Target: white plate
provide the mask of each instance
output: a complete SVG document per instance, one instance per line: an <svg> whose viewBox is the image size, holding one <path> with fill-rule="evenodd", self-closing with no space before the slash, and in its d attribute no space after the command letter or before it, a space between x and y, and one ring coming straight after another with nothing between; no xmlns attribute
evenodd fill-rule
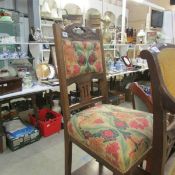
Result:
<svg viewBox="0 0 175 175"><path fill-rule="evenodd" d="M53 66L49 64L50 74L49 72L48 79L53 79L55 76L55 70Z"/></svg>

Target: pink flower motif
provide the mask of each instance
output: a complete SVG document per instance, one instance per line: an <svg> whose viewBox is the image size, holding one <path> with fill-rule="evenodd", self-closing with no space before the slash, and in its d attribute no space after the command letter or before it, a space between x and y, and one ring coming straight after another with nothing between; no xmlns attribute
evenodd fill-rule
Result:
<svg viewBox="0 0 175 175"><path fill-rule="evenodd" d="M119 122L115 122L116 127L125 127L125 123L120 121Z"/></svg>
<svg viewBox="0 0 175 175"><path fill-rule="evenodd" d="M105 122L101 119L96 119L94 122L94 123L99 124L103 123Z"/></svg>
<svg viewBox="0 0 175 175"><path fill-rule="evenodd" d="M131 129L132 128L139 129L143 130L144 128L148 127L149 123L148 122L145 118L141 118L137 119L135 121L131 121L130 124Z"/></svg>
<svg viewBox="0 0 175 175"><path fill-rule="evenodd" d="M95 56L93 52L89 57L89 62L92 66L93 65L95 61Z"/></svg>
<svg viewBox="0 0 175 175"><path fill-rule="evenodd" d="M81 54L78 58L78 64L80 65L84 65L85 63L85 57L82 55Z"/></svg>
<svg viewBox="0 0 175 175"><path fill-rule="evenodd" d="M106 130L102 132L102 135L105 137L113 137L114 133L110 130Z"/></svg>
<svg viewBox="0 0 175 175"><path fill-rule="evenodd" d="M117 142L114 142L114 143L107 145L106 149L107 153L111 154L115 157L117 158L118 155L119 145Z"/></svg>
<svg viewBox="0 0 175 175"><path fill-rule="evenodd" d="M84 49L88 48L87 47L87 42L85 41L84 40L83 45Z"/></svg>
<svg viewBox="0 0 175 175"><path fill-rule="evenodd" d="M144 127L148 127L149 125L148 120L147 120L144 118L139 118L138 121L142 123Z"/></svg>
<svg viewBox="0 0 175 175"><path fill-rule="evenodd" d="M95 64L96 72L102 72L102 63L99 61L98 60Z"/></svg>
<svg viewBox="0 0 175 175"><path fill-rule="evenodd" d="M78 74L80 73L80 69L79 65L74 65L73 68L73 74L77 75Z"/></svg>
<svg viewBox="0 0 175 175"><path fill-rule="evenodd" d="M71 66L70 65L66 65L66 69L67 75L70 75L71 73Z"/></svg>

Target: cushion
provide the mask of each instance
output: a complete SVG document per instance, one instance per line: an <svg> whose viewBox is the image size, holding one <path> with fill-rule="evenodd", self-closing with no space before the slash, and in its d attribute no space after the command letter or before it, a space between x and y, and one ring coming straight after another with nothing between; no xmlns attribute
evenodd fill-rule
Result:
<svg viewBox="0 0 175 175"><path fill-rule="evenodd" d="M106 105L100 105L87 109L76 114L72 116L68 123L68 131L71 136L77 140L97 154L102 158L108 161L113 167L117 168L120 172L124 173L139 159L145 154L150 147L152 143L152 127L153 121L152 114L129 109L111 105L104 104Z"/></svg>
<svg viewBox="0 0 175 175"><path fill-rule="evenodd" d="M175 53L175 49L173 48L168 48L161 50L162 51L158 54L158 58L160 66L160 67L164 82L170 94L175 97L175 83L174 79L175 71L175 61L174 57Z"/></svg>
<svg viewBox="0 0 175 175"><path fill-rule="evenodd" d="M67 79L70 78L77 76L81 74L93 72L101 73L103 71L102 62L102 55L101 51L100 42L96 41L74 41L64 40L63 43L63 48L65 64L66 76Z"/></svg>

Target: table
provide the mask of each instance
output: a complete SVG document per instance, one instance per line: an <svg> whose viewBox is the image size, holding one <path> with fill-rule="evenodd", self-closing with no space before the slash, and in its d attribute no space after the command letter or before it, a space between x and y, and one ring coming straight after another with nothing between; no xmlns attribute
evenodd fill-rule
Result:
<svg viewBox="0 0 175 175"><path fill-rule="evenodd" d="M34 111L36 115L36 117L38 117L37 114L36 98L36 94L40 92L43 92L49 90L49 91L52 90L57 89L60 87L58 86L52 86L41 84L38 84L34 85L34 86L30 88L25 88L21 90L23 91L19 91L17 92L11 93L0 96L0 115L1 113L1 107L2 103L7 102L8 102L12 99L23 97L27 98L31 98L32 99L32 103Z"/></svg>
<svg viewBox="0 0 175 175"><path fill-rule="evenodd" d="M108 78L121 75L129 74L139 72L143 72L149 69L147 68L149 67L144 67L146 68L142 68L133 70L128 70L119 72L115 72L109 71L111 72L107 73L107 78Z"/></svg>
<svg viewBox="0 0 175 175"><path fill-rule="evenodd" d="M116 79L116 76L120 76L123 75L123 76L134 73L143 72L149 69L147 68L149 67L143 67L143 68L131 70L122 71L118 72L114 72L116 71L112 72L112 71L108 72L106 77L108 78L106 79L110 79L110 89L114 88Z"/></svg>

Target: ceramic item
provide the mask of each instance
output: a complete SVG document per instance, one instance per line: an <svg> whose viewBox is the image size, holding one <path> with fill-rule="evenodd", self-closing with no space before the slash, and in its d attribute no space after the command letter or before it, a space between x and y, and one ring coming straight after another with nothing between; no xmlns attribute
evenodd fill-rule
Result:
<svg viewBox="0 0 175 175"><path fill-rule="evenodd" d="M9 71L6 69L1 69L0 72L0 77L8 77L9 75Z"/></svg>
<svg viewBox="0 0 175 175"><path fill-rule="evenodd" d="M41 42L42 41L42 37L41 30L38 28L31 27L30 36L29 34L30 41L36 41Z"/></svg>
<svg viewBox="0 0 175 175"><path fill-rule="evenodd" d="M49 5L47 1L45 1L42 6L41 8L41 12L43 15L44 16L50 16L51 12Z"/></svg>
<svg viewBox="0 0 175 175"><path fill-rule="evenodd" d="M36 74L39 80L40 79L47 79L50 74L50 70L49 65L45 63L40 63L42 64L38 64L36 67Z"/></svg>
<svg viewBox="0 0 175 175"><path fill-rule="evenodd" d="M33 85L32 77L30 73L31 72L26 72L24 77L23 78L23 86L22 84L23 88L31 88Z"/></svg>
<svg viewBox="0 0 175 175"><path fill-rule="evenodd" d="M54 7L51 11L51 18L56 19L60 18L59 17L57 11L56 7L55 9Z"/></svg>
<svg viewBox="0 0 175 175"><path fill-rule="evenodd" d="M12 18L9 16L2 16L1 18L0 16L0 21L7 22L13 22Z"/></svg>
<svg viewBox="0 0 175 175"><path fill-rule="evenodd" d="M4 67L0 70L8 70L8 72L9 76L13 77L17 76L17 71L15 70L16 69L11 66L7 66L5 67Z"/></svg>
<svg viewBox="0 0 175 175"><path fill-rule="evenodd" d="M53 105L52 110L55 112L60 113L61 112L61 108L59 104L59 100L53 100Z"/></svg>
<svg viewBox="0 0 175 175"><path fill-rule="evenodd" d="M53 66L52 65L48 65L50 70L50 72L48 76L48 79L53 79L55 76L55 70Z"/></svg>

